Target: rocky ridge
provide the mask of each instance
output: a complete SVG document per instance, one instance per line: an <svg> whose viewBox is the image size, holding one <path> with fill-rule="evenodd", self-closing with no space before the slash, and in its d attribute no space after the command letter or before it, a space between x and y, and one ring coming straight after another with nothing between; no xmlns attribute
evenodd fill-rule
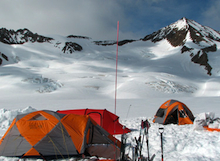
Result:
<svg viewBox="0 0 220 161"><path fill-rule="evenodd" d="M9 45L16 44L22 44L28 42L37 42L41 43L45 42L49 42L54 39L52 38L43 36L36 33L35 34L33 33L29 30L25 28L26 29L20 29L16 31L12 30L8 30L5 28L1 28L0 31L0 42L7 44L11 44Z"/></svg>

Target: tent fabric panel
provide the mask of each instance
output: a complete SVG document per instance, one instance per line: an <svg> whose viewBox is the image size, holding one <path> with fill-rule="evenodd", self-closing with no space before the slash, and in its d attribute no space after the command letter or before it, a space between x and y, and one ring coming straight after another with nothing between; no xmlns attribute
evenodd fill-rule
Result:
<svg viewBox="0 0 220 161"><path fill-rule="evenodd" d="M94 121L101 126L103 126L103 120L104 122L103 117L103 115L101 113L97 112L90 112L86 114L88 115L92 118L93 118Z"/></svg>
<svg viewBox="0 0 220 161"><path fill-rule="evenodd" d="M167 116L166 113L167 115L167 109L162 109L160 108L158 109L159 113L163 113L163 115L159 114L161 116L163 117L161 117L157 116L157 112L153 121L154 123L158 123L163 124ZM164 112L161 112L162 111Z"/></svg>
<svg viewBox="0 0 220 161"><path fill-rule="evenodd" d="M169 123L178 124L178 109L180 104L178 102L174 102L174 103L170 105L167 109L166 116L165 116L163 124L165 125L166 124L171 124Z"/></svg>
<svg viewBox="0 0 220 161"><path fill-rule="evenodd" d="M165 109L169 107L170 105L170 101L172 100L169 100L165 102L160 106L161 109Z"/></svg>
<svg viewBox="0 0 220 161"><path fill-rule="evenodd" d="M58 110L57 113L64 114L72 114L81 115L85 115L85 109L81 109L77 110L78 109L74 110Z"/></svg>
<svg viewBox="0 0 220 161"><path fill-rule="evenodd" d="M88 115L94 120L103 128L111 134L113 135L117 134L121 134L130 132L131 130L127 128L124 128L123 130L123 125L119 123L119 117L116 115L105 109L90 109L86 108L88 109L81 109L71 110L67 110L57 111L58 113L71 114L69 113L73 114L84 115Z"/></svg>
<svg viewBox="0 0 220 161"><path fill-rule="evenodd" d="M32 146L26 141L24 137L20 136L6 136L6 140L8 141L3 141L0 147L0 155L3 156L20 156L22 155L29 150Z"/></svg>
<svg viewBox="0 0 220 161"><path fill-rule="evenodd" d="M25 138L21 136L16 126L14 125L4 138L0 146L0 155L5 156L20 156L27 152L32 146L30 144Z"/></svg>
<svg viewBox="0 0 220 161"><path fill-rule="evenodd" d="M20 119L18 121L22 119L23 120L28 121L32 119L34 117L39 114L43 116L52 123L56 124L59 120L55 117L53 116L57 116L51 111L36 111L31 113L30 113L24 116Z"/></svg>
<svg viewBox="0 0 220 161"><path fill-rule="evenodd" d="M105 109L103 116L104 120L103 118L103 125L102 127L111 134L113 135L114 134L122 134L123 132L123 128L122 130L123 126L118 122L119 117L112 113L106 110Z"/></svg>
<svg viewBox="0 0 220 161"><path fill-rule="evenodd" d="M178 114L179 112L179 125L189 124L193 124L193 122L189 117L186 112L184 108L184 104L181 104L179 107L178 111L179 109Z"/></svg>
<svg viewBox="0 0 220 161"><path fill-rule="evenodd" d="M172 121L173 124L174 122L173 123L174 120L172 119L175 119L168 116L172 116L172 115L175 110L176 114L174 115L177 115L177 110L179 106L178 103L177 104L176 102L172 104L168 107L167 107L166 111L167 109L164 119L163 124L167 124L171 123L169 122ZM178 116L176 116L176 120L177 118L178 120ZM170 120L166 120L169 118ZM179 120L175 121L177 122Z"/></svg>
<svg viewBox="0 0 220 161"><path fill-rule="evenodd" d="M130 132L131 130L125 127L124 129L123 126L123 125L119 123L119 117L116 115L105 109L106 110L102 110L103 112L103 121L102 126L100 124L98 124L111 134L112 135L114 135L126 133Z"/></svg>
<svg viewBox="0 0 220 161"><path fill-rule="evenodd" d="M24 114L20 114L16 116L16 119L17 121L20 120L22 118L27 115L27 113ZM29 113L28 114L29 114Z"/></svg>
<svg viewBox="0 0 220 161"><path fill-rule="evenodd" d="M188 117L184 118L179 117L179 123L177 124L181 125L188 124L193 124L192 120Z"/></svg>
<svg viewBox="0 0 220 161"><path fill-rule="evenodd" d="M158 111L157 111L155 116L163 118L165 115L165 111L167 110L160 108L159 107Z"/></svg>
<svg viewBox="0 0 220 161"><path fill-rule="evenodd" d="M51 119L53 118L55 120L57 119L58 120L62 119L65 116L65 114L61 114L53 111L55 111L43 110L43 112L45 112L45 114L50 114L51 116L48 116L49 119L50 119L50 121L52 121ZM51 116L53 116L52 118ZM56 119L55 119L56 118ZM56 122L56 121L55 122Z"/></svg>
<svg viewBox="0 0 220 161"><path fill-rule="evenodd" d="M174 103L179 102L179 101L171 99L169 102L169 106Z"/></svg>
<svg viewBox="0 0 220 161"><path fill-rule="evenodd" d="M166 117L176 110L178 109L180 104L179 103L175 103L171 105L167 108Z"/></svg>
<svg viewBox="0 0 220 161"><path fill-rule="evenodd" d="M121 146L121 142L114 137L98 125L97 125L93 127L92 135L92 139L90 143L89 141L89 144L114 144L120 147Z"/></svg>
<svg viewBox="0 0 220 161"><path fill-rule="evenodd" d="M157 117L155 118L154 118L153 122L156 123L163 124L164 122L164 117Z"/></svg>
<svg viewBox="0 0 220 161"><path fill-rule="evenodd" d="M54 128L53 130L40 141L34 147L41 155L45 156L49 156L54 155L54 156L71 155L76 155L78 154L70 136L64 135L63 134L60 130L59 128ZM65 131L64 133L66 133Z"/></svg>
<svg viewBox="0 0 220 161"><path fill-rule="evenodd" d="M131 132L132 131L121 124L117 121L116 123L115 121L115 126L114 124L115 128L114 127L111 133L110 131L110 134L115 135L119 134L123 134Z"/></svg>
<svg viewBox="0 0 220 161"><path fill-rule="evenodd" d="M35 149L32 147L29 151L24 154L24 156L40 156L39 152Z"/></svg>
<svg viewBox="0 0 220 161"><path fill-rule="evenodd" d="M16 124L21 135L33 146L39 141L53 129L55 125L49 121L48 120L32 121L28 121L21 119L16 123Z"/></svg>
<svg viewBox="0 0 220 161"><path fill-rule="evenodd" d="M11 124L9 128L7 130L3 136L0 141L0 146L3 140L7 135L13 127L14 126L16 122L16 118L15 117Z"/></svg>
<svg viewBox="0 0 220 161"><path fill-rule="evenodd" d="M163 103L160 107L160 108L164 109L169 107L173 104L175 103L179 103L179 101L171 99L172 100L169 100Z"/></svg>
<svg viewBox="0 0 220 161"><path fill-rule="evenodd" d="M119 160L120 158L120 150L119 148L115 148L113 145L99 144L98 145L97 144L89 146L87 150L90 155L93 156L108 158Z"/></svg>
<svg viewBox="0 0 220 161"><path fill-rule="evenodd" d="M195 118L190 109L184 104L182 106L184 109L186 113L193 122Z"/></svg>
<svg viewBox="0 0 220 161"><path fill-rule="evenodd" d="M91 132L92 138L89 143L90 144L106 144L110 142L110 140L106 138L109 134L109 133L104 130L103 131L100 127L99 129L99 125L96 125L95 127L94 125Z"/></svg>
<svg viewBox="0 0 220 161"><path fill-rule="evenodd" d="M37 120L47 120L47 118L46 118L40 114L38 114L36 115L29 120L35 121L34 120L36 121Z"/></svg>
<svg viewBox="0 0 220 161"><path fill-rule="evenodd" d="M164 125L171 124L178 124L179 121L178 108L172 108L175 110L170 111L170 112L165 119L163 123Z"/></svg>
<svg viewBox="0 0 220 161"><path fill-rule="evenodd" d="M88 123L89 116L85 115L81 115L67 114L61 121L67 131L71 137L74 144L76 148L79 153L82 151L83 143L85 144L86 143L85 141L86 135L85 131L87 126L87 121Z"/></svg>
<svg viewBox="0 0 220 161"><path fill-rule="evenodd" d="M88 143L89 143L89 139L91 134L91 129L94 125L95 126L92 122L92 118L91 120L90 116L87 122L87 124L84 131L84 135L83 142L81 148L80 153L84 153ZM95 122L94 120L93 122Z"/></svg>

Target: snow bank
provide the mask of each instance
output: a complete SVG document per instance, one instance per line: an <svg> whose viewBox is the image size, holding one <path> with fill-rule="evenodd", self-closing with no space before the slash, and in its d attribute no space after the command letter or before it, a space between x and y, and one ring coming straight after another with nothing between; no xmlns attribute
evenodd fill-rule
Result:
<svg viewBox="0 0 220 161"><path fill-rule="evenodd" d="M20 114L22 114L32 112L37 110L35 109L30 106L29 107L22 109L10 110L4 109L0 109L0 128L4 130L6 129L7 130L10 125L15 117Z"/></svg>

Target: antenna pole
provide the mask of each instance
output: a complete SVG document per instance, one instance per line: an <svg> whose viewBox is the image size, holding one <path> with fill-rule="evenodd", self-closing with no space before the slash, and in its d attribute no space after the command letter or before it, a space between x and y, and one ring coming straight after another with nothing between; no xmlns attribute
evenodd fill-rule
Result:
<svg viewBox="0 0 220 161"><path fill-rule="evenodd" d="M117 93L117 73L118 59L118 45L119 31L119 20L117 23L117 43L116 58L116 68L115 83L115 108L114 113L116 116L116 107ZM115 151L114 156L114 160L116 160L116 148L114 145L114 153ZM116 130L116 125L114 122L114 134Z"/></svg>
<svg viewBox="0 0 220 161"><path fill-rule="evenodd" d="M114 113L116 114L116 108L117 100L116 102L117 98L117 75L118 61L118 45L119 31L119 20L117 23L117 42L116 57L116 69L115 84L115 109Z"/></svg>

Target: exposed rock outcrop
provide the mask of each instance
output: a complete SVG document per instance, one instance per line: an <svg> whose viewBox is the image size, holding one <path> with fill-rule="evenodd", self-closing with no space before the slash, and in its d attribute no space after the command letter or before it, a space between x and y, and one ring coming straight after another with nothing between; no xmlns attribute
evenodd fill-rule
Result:
<svg viewBox="0 0 220 161"><path fill-rule="evenodd" d="M81 51L83 49L82 46L79 45L79 44L72 42L66 42L65 45L62 50L64 53L70 53L70 54L74 52L75 51Z"/></svg>
<svg viewBox="0 0 220 161"><path fill-rule="evenodd" d="M1 28L0 31L0 42L7 44L22 44L28 42L38 42L40 43L45 42L49 42L54 39L53 38L42 36L35 33L35 34L30 31L27 29L20 29L16 31L12 30L8 30L5 28Z"/></svg>

